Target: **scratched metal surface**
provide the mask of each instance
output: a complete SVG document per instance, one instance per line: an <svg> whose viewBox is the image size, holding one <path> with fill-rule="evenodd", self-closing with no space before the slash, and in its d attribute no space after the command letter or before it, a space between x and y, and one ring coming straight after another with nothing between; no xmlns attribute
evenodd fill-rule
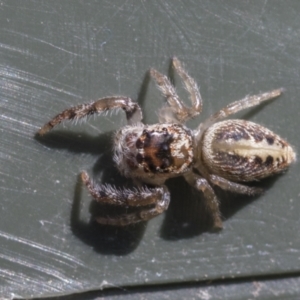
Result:
<svg viewBox="0 0 300 300"><path fill-rule="evenodd" d="M145 224L121 229L98 226L92 220L90 212L96 212L85 190L81 189L78 174L85 168L100 181L121 184L125 182L117 173L110 158L111 132L126 123L122 114L95 118L83 123L62 125L43 139L36 138L35 133L41 125L63 109L108 95L123 94L137 99L145 111L145 122L156 122L156 112L163 100L145 72L152 66L165 73L169 73L170 56L176 55L184 62L191 75L199 82L204 102L203 118L230 102L246 95L281 87L287 88L283 96L269 104L237 115L263 124L289 140L297 151L300 147L298 128L300 105L299 97L300 29L300 3L296 1L249 2L245 1L80 1L31 1L1 0L0 5L0 204L0 296L8 298L17 297L57 296L110 287L135 286L151 284L290 274L299 274L300 267L299 254L300 244L299 229L299 167L297 163L283 176L262 183L269 191L255 199L235 196L220 192L225 229L218 234L209 233L200 195L192 192L182 180L175 180L171 183L172 201L170 209L163 215ZM201 117L188 123L193 128L200 122ZM187 96L175 77L180 95Z"/></svg>
<svg viewBox="0 0 300 300"><path fill-rule="evenodd" d="M128 300L155 299L170 300L179 299L183 300L198 299L205 300L209 299L220 300L228 299L232 300L251 299L262 299L266 300L283 299L295 300L299 299L299 290L300 278L294 277L296 278L287 277L289 278L271 278L267 280L234 280L230 283L226 282L219 282L216 284L203 284L199 283L191 284L178 284L170 286L143 287L141 288L138 287L132 288L88 292L83 294L58 297L62 300L78 300L105 299L105 297L114 300Z"/></svg>

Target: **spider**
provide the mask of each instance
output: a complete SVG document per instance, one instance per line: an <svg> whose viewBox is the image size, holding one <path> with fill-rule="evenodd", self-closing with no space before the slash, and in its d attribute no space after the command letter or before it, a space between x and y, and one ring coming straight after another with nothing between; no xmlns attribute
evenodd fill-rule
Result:
<svg viewBox="0 0 300 300"><path fill-rule="evenodd" d="M122 215L113 218L107 217L100 217L96 219L98 223L117 226L124 226L142 221L148 220L162 213L168 208L170 200L170 194L165 184L166 180L178 176L183 176L188 183L203 193L206 207L213 219L213 229L222 229L222 220L219 208L219 202L214 191L215 186L231 192L249 195L256 195L262 192L261 188L244 185L245 182L257 181L268 176L282 172L296 159L295 153L290 145L276 134L264 127L249 121L238 119L222 120L233 114L279 96L283 90L278 89L252 96L247 96L241 100L233 102L209 117L194 130L188 128L184 125L186 121L197 116L202 110L202 99L197 85L194 79L190 77L179 60L175 56L172 60L172 66L182 80L191 100L191 107L187 107L180 99L169 79L154 69L150 69L150 73L162 94L166 99L166 103L158 112L159 123L151 125L142 124L142 111L139 105L130 98L122 96L107 97L88 104L82 104L65 110L56 116L42 127L38 133L43 135L64 120L73 120L114 109L123 109L126 115L128 125L118 130L114 137L114 161L121 174L132 179L138 187L133 189L118 189L111 185L98 185L93 182L86 171L81 172L81 178L93 198L98 202L112 205L136 208L135 212Z"/></svg>

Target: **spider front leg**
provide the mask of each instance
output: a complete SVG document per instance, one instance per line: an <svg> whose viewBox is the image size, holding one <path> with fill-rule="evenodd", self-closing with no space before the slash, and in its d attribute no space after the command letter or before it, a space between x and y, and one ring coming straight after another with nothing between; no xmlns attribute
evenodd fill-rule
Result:
<svg viewBox="0 0 300 300"><path fill-rule="evenodd" d="M113 205L135 207L139 208L136 212L119 216L114 218L104 217L100 217L96 218L96 221L101 224L117 226L127 226L127 225L149 220L162 213L168 208L170 200L170 196L169 192L165 186L151 189L147 188L142 188L131 190L126 189L120 190L108 185L95 185L84 170L81 175L82 181L87 187L90 193L95 200L100 203L105 203Z"/></svg>
<svg viewBox="0 0 300 300"><path fill-rule="evenodd" d="M159 113L160 123L167 122L178 122L182 123L186 122L190 118L194 117L200 113L202 109L202 99L197 85L194 79L190 77L183 67L180 61L175 57L172 59L172 64L175 70L181 78L186 88L190 95L190 99L192 103L192 107L188 108L180 99L174 87L168 78L168 77L158 72L157 70L153 69L150 70L150 75L152 76L163 95L166 99L170 107L164 107L160 109Z"/></svg>
<svg viewBox="0 0 300 300"><path fill-rule="evenodd" d="M113 109L117 109L121 108L125 111L128 123L128 124L132 124L141 122L142 118L142 112L140 106L131 99L127 97L117 96L111 97L103 98L91 103L87 104L81 104L77 106L67 109L57 115L51 120L47 123L38 131L39 135L43 135L49 131L55 126L59 124L65 120L74 120L82 118L92 114L104 112Z"/></svg>

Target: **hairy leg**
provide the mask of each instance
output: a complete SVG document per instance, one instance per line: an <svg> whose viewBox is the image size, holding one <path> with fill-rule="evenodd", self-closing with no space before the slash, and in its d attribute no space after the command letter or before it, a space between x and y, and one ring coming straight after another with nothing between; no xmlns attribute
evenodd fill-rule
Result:
<svg viewBox="0 0 300 300"><path fill-rule="evenodd" d="M172 63L174 68L182 79L186 88L190 95L190 98L192 103L192 107L188 108L180 99L174 87L168 78L168 77L153 69L150 70L150 74L155 81L158 87L167 101L169 105L165 107L161 108L159 112L160 122L177 122L184 123L189 119L197 115L201 112L202 108L202 101L200 93L196 83L187 73L182 66L180 62L177 58L173 58Z"/></svg>
<svg viewBox="0 0 300 300"><path fill-rule="evenodd" d="M85 171L83 171L81 175L82 180L87 187L90 193L95 200L100 203L104 203L127 207L125 206L137 207L138 209L136 212L119 216L113 218L107 217L100 217L96 218L97 222L108 225L119 226L123 226L151 219L165 211L168 207L170 200L170 194L166 187L162 187L150 189L146 188L139 188L131 190L126 189L118 190L111 186L98 185L94 185Z"/></svg>
<svg viewBox="0 0 300 300"><path fill-rule="evenodd" d="M277 97L281 95L283 91L283 89L278 89L252 96L246 96L244 99L233 102L228 105L217 112L211 116L201 124L200 123L200 127L202 130L207 128L212 125L212 124L221 120L227 117L232 114L236 113L242 110L258 105L263 102Z"/></svg>
<svg viewBox="0 0 300 300"><path fill-rule="evenodd" d="M41 135L43 135L49 131L55 126L59 124L65 120L74 120L82 118L86 116L107 111L112 109L116 109L120 108L125 111L128 123L131 124L140 122L142 119L142 112L140 106L131 99L127 97L118 96L112 97L103 98L91 103L87 104L82 104L65 110L56 116L42 127L38 132Z"/></svg>
<svg viewBox="0 0 300 300"><path fill-rule="evenodd" d="M168 208L170 200L169 195L169 193L165 193L162 199L161 199L156 203L154 207L148 208L144 208L139 210L134 213L127 214L121 215L117 217L112 218L106 217L100 217L96 218L96 221L101 224L107 225L118 226L125 226L136 223L149 220L163 213Z"/></svg>
<svg viewBox="0 0 300 300"><path fill-rule="evenodd" d="M189 110L191 117L193 117L201 113L202 109L202 100L200 92L196 82L195 81L185 70L178 58L174 57L173 57L172 61L173 65L174 68L183 81L184 84L187 90L190 95L190 99L192 104L192 109Z"/></svg>
<svg viewBox="0 0 300 300"><path fill-rule="evenodd" d="M161 199L164 193L164 189L160 187L151 189L147 188L138 188L130 190L128 189L117 189L113 186L109 185L101 185L95 184L90 178L86 171L81 172L81 179L88 189L91 195L97 202L101 203L105 203L114 205L125 206L143 206L150 205L156 203L160 199Z"/></svg>

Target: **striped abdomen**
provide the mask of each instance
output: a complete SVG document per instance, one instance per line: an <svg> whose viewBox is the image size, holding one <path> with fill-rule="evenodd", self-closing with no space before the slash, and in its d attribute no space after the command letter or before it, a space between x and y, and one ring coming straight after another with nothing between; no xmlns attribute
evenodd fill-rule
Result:
<svg viewBox="0 0 300 300"><path fill-rule="evenodd" d="M283 171L295 160L296 156L294 151L288 143L276 134L266 128L255 123L243 120L227 120L225 121L216 123L205 131L202 141L202 159L204 164L210 173L221 176L233 181L255 181Z"/></svg>

